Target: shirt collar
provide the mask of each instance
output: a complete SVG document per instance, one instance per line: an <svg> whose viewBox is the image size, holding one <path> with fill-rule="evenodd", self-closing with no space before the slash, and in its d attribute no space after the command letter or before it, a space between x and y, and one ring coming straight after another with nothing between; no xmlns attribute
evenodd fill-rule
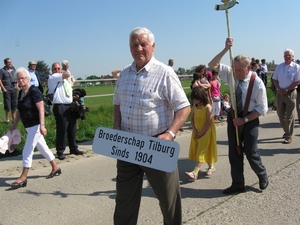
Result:
<svg viewBox="0 0 300 225"><path fill-rule="evenodd" d="M245 82L249 80L250 80L250 78L252 74L253 72L254 74L254 72L250 70L245 78L242 80L241 81Z"/></svg>
<svg viewBox="0 0 300 225"><path fill-rule="evenodd" d="M147 64L142 68L138 71L136 69L136 63L135 61L131 64L130 69L136 73L138 74L139 73L145 69L145 71L146 71L148 72L151 67L156 61L156 58L155 60L154 55Z"/></svg>
<svg viewBox="0 0 300 225"><path fill-rule="evenodd" d="M287 67L291 67L294 66L295 62L292 61L291 63L287 65L286 63L283 64Z"/></svg>

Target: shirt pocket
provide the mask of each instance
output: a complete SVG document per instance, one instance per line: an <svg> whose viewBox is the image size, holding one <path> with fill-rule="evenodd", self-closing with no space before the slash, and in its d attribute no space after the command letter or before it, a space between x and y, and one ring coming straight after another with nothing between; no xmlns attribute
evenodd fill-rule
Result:
<svg viewBox="0 0 300 225"><path fill-rule="evenodd" d="M156 107L157 106L158 96L156 93L149 89L144 89L141 94L140 103L140 107L143 109L152 109Z"/></svg>
<svg viewBox="0 0 300 225"><path fill-rule="evenodd" d="M288 73L287 78L291 80L292 81L294 81L295 76L295 72L294 68L290 68L288 71Z"/></svg>

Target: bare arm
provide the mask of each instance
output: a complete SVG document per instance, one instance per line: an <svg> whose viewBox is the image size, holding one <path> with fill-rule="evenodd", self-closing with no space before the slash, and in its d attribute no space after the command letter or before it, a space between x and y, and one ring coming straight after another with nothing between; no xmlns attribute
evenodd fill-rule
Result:
<svg viewBox="0 0 300 225"><path fill-rule="evenodd" d="M233 39L231 38L227 38L225 44L225 48L217 55L208 63L209 68L210 68L218 72L219 70L219 66L222 58L227 52L233 44Z"/></svg>
<svg viewBox="0 0 300 225"><path fill-rule="evenodd" d="M183 108L174 113L174 118L169 128L168 129L172 131L175 135L177 133L179 129L183 126L187 119L191 111L190 106L187 106ZM173 140L172 136L168 133L164 133L160 135L157 137L163 139L168 140Z"/></svg>
<svg viewBox="0 0 300 225"><path fill-rule="evenodd" d="M40 130L41 134L45 136L47 133L47 131L45 127L44 120L44 102L42 101L35 103L37 108L39 112L40 128Z"/></svg>
<svg viewBox="0 0 300 225"><path fill-rule="evenodd" d="M20 114L18 110L17 109L15 117L14 122L11 127L10 130L11 131L15 130L17 126L20 119Z"/></svg>
<svg viewBox="0 0 300 225"><path fill-rule="evenodd" d="M4 93L5 92L7 91L2 82L2 80L0 80L0 83L1 89Z"/></svg>
<svg viewBox="0 0 300 225"><path fill-rule="evenodd" d="M70 73L66 71L67 72L63 72L62 75L62 79L64 79L69 78L71 74Z"/></svg>
<svg viewBox="0 0 300 225"><path fill-rule="evenodd" d="M279 87L279 81L274 79L273 78L274 85L277 91L280 95L286 95L287 93L286 89L283 89ZM287 88L288 90L289 91L294 89L298 86L300 82L299 81L295 81L297 82L294 82Z"/></svg>
<svg viewBox="0 0 300 225"><path fill-rule="evenodd" d="M279 81L278 80L274 80L273 78L274 85L277 91L280 95L283 95L287 92L285 90L280 88L279 85Z"/></svg>
<svg viewBox="0 0 300 225"><path fill-rule="evenodd" d="M208 130L210 127L212 123L212 107L207 107L206 110L206 114L207 114L206 118L206 122L204 126L201 131L198 132L196 136L197 138L201 138Z"/></svg>
<svg viewBox="0 0 300 225"><path fill-rule="evenodd" d="M191 123L192 129L195 135L199 132L198 131L195 126L194 121L194 109L195 111L194 106L191 111Z"/></svg>
<svg viewBox="0 0 300 225"><path fill-rule="evenodd" d="M244 117L240 118L242 117L236 117L238 118L234 118L233 121L235 127L238 126L240 126L246 123ZM261 114L255 110L253 110L250 114L245 117L247 117L249 121L248 122L253 120L259 117Z"/></svg>
<svg viewBox="0 0 300 225"><path fill-rule="evenodd" d="M208 89L212 86L211 85L209 82L205 83L203 83L199 80L196 80L192 87L195 88L193 87L199 86L204 87L202 88Z"/></svg>
<svg viewBox="0 0 300 225"><path fill-rule="evenodd" d="M206 89L208 89L212 86L211 85L210 83L203 84L200 82L199 81L199 86L201 86Z"/></svg>

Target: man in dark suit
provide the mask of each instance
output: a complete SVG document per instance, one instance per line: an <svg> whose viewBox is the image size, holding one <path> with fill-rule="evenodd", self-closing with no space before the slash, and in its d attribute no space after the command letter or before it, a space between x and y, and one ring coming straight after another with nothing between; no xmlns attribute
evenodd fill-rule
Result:
<svg viewBox="0 0 300 225"><path fill-rule="evenodd" d="M37 86L43 95L43 80L47 79L48 78L47 75L45 75L36 71L36 62L34 61L30 61L28 65L28 69L31 77L30 81L31 85Z"/></svg>

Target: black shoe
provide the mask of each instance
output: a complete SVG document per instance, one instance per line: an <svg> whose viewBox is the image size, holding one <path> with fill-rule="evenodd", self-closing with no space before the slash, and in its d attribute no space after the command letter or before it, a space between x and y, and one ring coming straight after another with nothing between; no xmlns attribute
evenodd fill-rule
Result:
<svg viewBox="0 0 300 225"><path fill-rule="evenodd" d="M19 182L14 182L10 184L11 188L16 189L22 187L26 187L27 185L27 179L23 181L18 183Z"/></svg>
<svg viewBox="0 0 300 225"><path fill-rule="evenodd" d="M50 173L46 178L47 179L53 178L53 177L61 174L62 172L61 173L61 168L58 168L54 173Z"/></svg>
<svg viewBox="0 0 300 225"><path fill-rule="evenodd" d="M238 187L230 186L230 187L223 190L223 194L229 194L240 193L245 192L245 187Z"/></svg>
<svg viewBox="0 0 300 225"><path fill-rule="evenodd" d="M79 155L83 155L84 153L84 152L77 149L78 150L72 151L70 151L70 154Z"/></svg>
<svg viewBox="0 0 300 225"><path fill-rule="evenodd" d="M62 160L66 159L66 156L63 154L57 154L57 158L60 160Z"/></svg>
<svg viewBox="0 0 300 225"><path fill-rule="evenodd" d="M267 175L266 177L259 179L259 187L261 190L265 190L268 186L269 183Z"/></svg>

